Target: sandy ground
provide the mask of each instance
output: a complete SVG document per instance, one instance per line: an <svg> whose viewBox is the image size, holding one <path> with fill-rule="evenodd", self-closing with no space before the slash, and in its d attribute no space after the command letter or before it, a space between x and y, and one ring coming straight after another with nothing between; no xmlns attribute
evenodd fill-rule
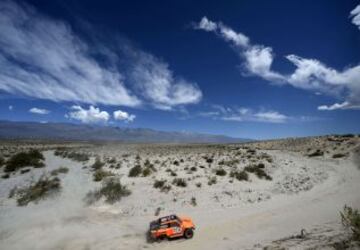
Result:
<svg viewBox="0 0 360 250"><path fill-rule="evenodd" d="M335 147L327 145L325 156L307 157L307 146L288 150L267 145L252 144L251 147L257 148L255 155L249 157L248 148L236 145L224 147L192 146L166 146L100 145L78 150L92 155L91 160L85 164L54 155L54 151L50 148L44 151L46 167L41 169L33 169L27 174L16 174L7 179L0 179L0 249L259 249L268 248L302 249L317 247L328 249L327 244L340 239L346 234L341 226L339 213L345 204L360 209L360 172L349 145L344 142ZM91 206L85 205L84 198L88 192L102 184L94 181L89 166L94 162L96 154L104 158L114 157L121 159L122 165L119 169L110 168L108 163L105 168L115 173L128 188L132 191L131 195L112 205L100 201ZM15 200L8 198L9 191L15 186L21 186L33 179L37 179L42 173L50 171L64 165L69 168L69 173L59 175L62 185L61 193L55 197L51 197L36 204L32 203L25 207L18 207ZM146 242L145 235L149 222L155 218L154 214L157 207L161 208L160 216L172 213L191 216L196 224L195 237L190 240L180 239L151 244ZM271 181L258 178L250 173L250 181L239 181L229 178L230 169L240 169L251 162L265 162L266 172L272 177ZM137 154L141 156L141 163L147 158L157 166L157 171L146 177L128 178L127 173L135 163ZM178 177L186 178L188 186L184 188L173 186L167 194L152 187L155 180L166 179L169 184L174 177L169 176L168 167L176 171ZM229 160L236 156L241 160L232 167L220 165L227 170L227 176L216 176L217 184L207 185L209 178L215 176L213 170L218 168L221 160ZM348 156L337 159L330 157L336 150L347 150ZM290 236L299 234L302 229L306 230L307 238L300 240ZM205 158L210 155L214 158L214 162L207 165ZM196 172L189 173L188 167L197 166ZM197 205L193 206L190 202L192 197L196 197ZM175 160L185 159L178 165L171 164ZM354 141L352 149L357 147L359 141ZM201 188L197 187L195 183L201 183Z"/></svg>

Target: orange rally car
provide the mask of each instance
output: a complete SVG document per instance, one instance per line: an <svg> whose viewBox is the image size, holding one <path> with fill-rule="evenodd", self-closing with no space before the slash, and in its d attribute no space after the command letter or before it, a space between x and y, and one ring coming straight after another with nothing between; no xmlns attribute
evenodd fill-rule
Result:
<svg viewBox="0 0 360 250"><path fill-rule="evenodd" d="M168 238L184 237L187 239L193 238L195 227L190 217L179 217L175 215L170 215L168 216L162 217L150 223L150 227L148 235L150 240L162 240Z"/></svg>

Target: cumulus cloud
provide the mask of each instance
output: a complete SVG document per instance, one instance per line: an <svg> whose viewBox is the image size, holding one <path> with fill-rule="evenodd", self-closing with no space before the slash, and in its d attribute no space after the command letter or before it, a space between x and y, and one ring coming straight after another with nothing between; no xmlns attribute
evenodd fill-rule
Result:
<svg viewBox="0 0 360 250"><path fill-rule="evenodd" d="M129 122L132 122L136 117L135 115L127 113L127 112L119 110L115 111L114 110L113 115L114 119L117 120Z"/></svg>
<svg viewBox="0 0 360 250"><path fill-rule="evenodd" d="M203 17L198 25L195 25L195 28L202 29L208 31L215 31L217 28L217 24L211 21L206 17Z"/></svg>
<svg viewBox="0 0 360 250"><path fill-rule="evenodd" d="M355 9L353 9L350 13L350 17L352 17L352 23L356 25L360 30L360 4L356 6Z"/></svg>
<svg viewBox="0 0 360 250"><path fill-rule="evenodd" d="M169 69L168 65L155 57L135 49L136 54L142 55L138 58L128 58L123 54L121 49L107 47L99 41L96 48L86 40L82 38L66 23L43 15L29 5L8 1L0 1L0 90L14 95L27 96L55 101L67 101L92 104L118 105L136 107L142 105L151 105L156 108L170 109L175 106L196 103L201 99L201 92L195 83L186 81L179 77L174 77L174 73ZM126 68L134 69L132 81L126 78L127 74ZM126 65L120 69L119 61L126 61ZM137 88L132 85L141 85L143 88ZM146 94L142 97L142 90Z"/></svg>
<svg viewBox="0 0 360 250"><path fill-rule="evenodd" d="M72 112L71 110L66 116L68 118L80 121L84 123L105 123L109 120L110 116L108 112L106 111L102 111L98 108L95 107L91 105L90 104L89 109L82 108L82 107L78 105L75 105L71 107Z"/></svg>
<svg viewBox="0 0 360 250"><path fill-rule="evenodd" d="M309 59L291 54L284 57L296 67L294 72L290 74L283 74L272 70L271 67L275 57L272 48L262 45L254 45L250 43L250 39L243 34L237 32L221 23L216 23L204 17L195 27L209 32L213 32L231 44L237 51L244 60L244 67L248 73L261 77L273 84L289 84L297 88L313 91L318 94L326 94L345 100L340 104L336 104L329 106L323 105L317 109L321 110L350 109L357 109L360 105L360 65L347 68L341 71L336 70L315 59ZM357 25L360 23L360 5L351 12L353 19L353 23ZM211 24L212 28L208 28L207 24Z"/></svg>
<svg viewBox="0 0 360 250"><path fill-rule="evenodd" d="M243 107L237 108L232 108L226 107L219 105L213 105L212 108L214 108L210 111L200 113L200 116L206 117L210 117L214 119L222 120L226 121L249 122L253 122L276 123L285 123L291 120L294 120L294 118L273 110L259 109L261 110L254 110L250 108Z"/></svg>
<svg viewBox="0 0 360 250"><path fill-rule="evenodd" d="M46 109L36 108L38 107L34 107L30 109L29 112L32 113L36 114L45 115L50 113L50 111Z"/></svg>

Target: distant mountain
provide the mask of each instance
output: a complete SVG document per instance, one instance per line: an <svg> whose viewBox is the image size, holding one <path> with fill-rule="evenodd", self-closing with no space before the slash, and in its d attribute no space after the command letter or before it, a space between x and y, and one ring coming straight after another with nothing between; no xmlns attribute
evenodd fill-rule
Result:
<svg viewBox="0 0 360 250"><path fill-rule="evenodd" d="M196 133L180 132L167 132L141 128L124 128L107 126L87 125L83 125L67 123L48 123L26 122L0 121L0 139L35 139L58 140L91 141L115 141L126 142L149 143L229 143L250 141L249 139L235 138L222 135L216 135Z"/></svg>

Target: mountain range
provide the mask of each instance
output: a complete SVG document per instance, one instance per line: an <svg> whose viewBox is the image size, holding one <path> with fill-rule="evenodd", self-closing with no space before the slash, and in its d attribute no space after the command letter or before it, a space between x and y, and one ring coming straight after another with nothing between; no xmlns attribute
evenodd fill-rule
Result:
<svg viewBox="0 0 360 250"><path fill-rule="evenodd" d="M174 132L160 131L144 128L127 128L110 126L90 125L66 123L48 123L28 122L6 121L0 121L0 139L33 139L54 140L87 141L104 141L142 143L232 143L250 141L250 139L229 137L224 135L216 135L199 133L181 132Z"/></svg>

